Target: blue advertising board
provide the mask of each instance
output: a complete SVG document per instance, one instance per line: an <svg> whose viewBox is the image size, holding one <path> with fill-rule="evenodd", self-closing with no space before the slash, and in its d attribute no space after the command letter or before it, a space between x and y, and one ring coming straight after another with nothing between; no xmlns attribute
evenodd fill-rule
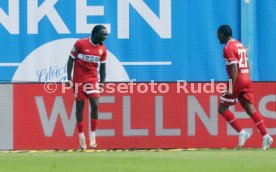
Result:
<svg viewBox="0 0 276 172"><path fill-rule="evenodd" d="M109 34L105 44L108 50L108 60L107 81L126 81L132 79L140 82L145 81L173 82L178 80L197 81L209 81L213 79L217 81L222 81L227 79L225 68L225 63L222 57L222 47L217 40L216 32L219 25L228 24L232 26L235 38L241 41L241 27L247 24L241 21L241 0L236 0L124 0L0 0L0 82L19 82L30 81L41 82L66 80L66 63L70 52L77 39L89 36L94 25L103 24L107 27ZM276 81L276 50L273 45L276 24L274 11L275 1L270 0L254 2L254 16L257 21L251 26L257 34L254 38L254 58L253 69L258 72L252 76L254 81ZM250 3L249 0L243 3Z"/></svg>

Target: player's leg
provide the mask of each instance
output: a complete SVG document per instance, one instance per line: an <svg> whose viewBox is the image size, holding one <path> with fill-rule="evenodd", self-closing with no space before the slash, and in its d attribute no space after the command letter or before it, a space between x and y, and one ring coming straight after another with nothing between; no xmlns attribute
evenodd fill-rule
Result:
<svg viewBox="0 0 276 172"><path fill-rule="evenodd" d="M234 115L229 109L229 106L234 104L236 100L235 96L228 96L224 94L220 97L220 102L219 106L218 111L224 118L232 127L233 128L239 133L239 139L238 148L241 148L249 138L250 136L250 134L242 129L239 124Z"/></svg>
<svg viewBox="0 0 276 172"><path fill-rule="evenodd" d="M267 131L264 124L263 119L259 112L257 111L256 110L253 104L246 100L245 100L241 102L240 102L242 106L255 123L262 136L265 136L267 133Z"/></svg>
<svg viewBox="0 0 276 172"><path fill-rule="evenodd" d="M233 113L228 109L229 107L229 105L225 105L224 103L220 103L219 106L218 111L231 126L239 133L243 130L242 129L238 123Z"/></svg>
<svg viewBox="0 0 276 172"><path fill-rule="evenodd" d="M239 99L242 106L246 111L247 113L255 123L259 131L263 137L263 141L262 145L264 150L268 150L273 141L273 139L267 132L263 119L261 115L255 108L253 104L245 98L243 97Z"/></svg>
<svg viewBox="0 0 276 172"><path fill-rule="evenodd" d="M80 149L83 150L87 149L86 148L85 137L83 131L83 125L84 127L83 118L83 114L84 104L84 100L77 100L76 103L76 112L77 126L79 134Z"/></svg>
<svg viewBox="0 0 276 172"><path fill-rule="evenodd" d="M89 98L89 100L91 109L90 118L91 116L91 121L90 125L91 123L90 136L90 146L94 148L97 147L96 138L96 132L98 121L98 102L99 98L97 97L93 97Z"/></svg>

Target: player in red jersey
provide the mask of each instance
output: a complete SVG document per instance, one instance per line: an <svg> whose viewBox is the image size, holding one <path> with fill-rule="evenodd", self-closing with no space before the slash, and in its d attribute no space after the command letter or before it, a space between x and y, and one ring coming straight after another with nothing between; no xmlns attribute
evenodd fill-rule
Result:
<svg viewBox="0 0 276 172"><path fill-rule="evenodd" d="M228 110L229 106L235 104L236 100L238 100L249 116L252 118L263 137L263 141L262 146L264 150L268 150L274 139L267 133L263 120L262 116L260 114L255 108L253 104L254 100L253 88L252 87L252 82L250 78L250 71L248 63L247 64L248 59L247 52L244 46L238 41L232 38L232 28L228 25L223 25L218 28L217 35L219 40L221 44L226 44L226 45L223 51L225 62L226 60L226 66L229 79L232 81L232 85L230 84L228 85L228 89L225 93L221 95L219 107L218 111L227 121L239 134L239 139L238 148L242 147L250 136L250 134L242 129L235 118L234 114Z"/></svg>
<svg viewBox="0 0 276 172"><path fill-rule="evenodd" d="M85 100L88 97L91 108L91 129L89 135L90 145L93 149L97 146L96 141L96 131L98 120L98 108L99 88L97 88L98 82L98 66L100 62L99 74L100 72L100 80L99 84L101 87L105 80L106 76L106 65L107 51L105 45L103 44L107 37L107 31L105 27L101 25L98 25L93 28L91 36L83 39L78 40L75 44L71 52L67 65L67 71L68 81L72 81L71 74L74 65L73 80L74 96L76 100L76 110L77 126L79 134L80 144L80 148L85 151L86 147L85 138L83 131L83 111Z"/></svg>

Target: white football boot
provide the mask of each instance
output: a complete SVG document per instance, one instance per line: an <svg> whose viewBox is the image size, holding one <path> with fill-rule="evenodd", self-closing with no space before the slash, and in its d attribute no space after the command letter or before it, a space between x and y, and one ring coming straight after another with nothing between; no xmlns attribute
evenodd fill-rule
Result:
<svg viewBox="0 0 276 172"><path fill-rule="evenodd" d="M250 133L247 132L243 130L239 133L239 140L238 147L236 148L240 149L243 145L244 146L246 142L250 137L251 136Z"/></svg>
<svg viewBox="0 0 276 172"><path fill-rule="evenodd" d="M96 148L97 147L96 138L97 137L90 137L90 147L92 148Z"/></svg>
<svg viewBox="0 0 276 172"><path fill-rule="evenodd" d="M82 151L86 150L87 146L86 145L85 138L83 133L81 133L79 137L80 149Z"/></svg>
<svg viewBox="0 0 276 172"><path fill-rule="evenodd" d="M262 146L263 150L268 150L273 142L273 138L268 134L267 133L264 137L263 135L263 141Z"/></svg>

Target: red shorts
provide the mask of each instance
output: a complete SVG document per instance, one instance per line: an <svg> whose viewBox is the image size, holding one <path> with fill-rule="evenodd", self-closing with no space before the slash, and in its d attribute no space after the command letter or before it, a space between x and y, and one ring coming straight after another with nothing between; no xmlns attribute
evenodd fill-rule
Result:
<svg viewBox="0 0 276 172"><path fill-rule="evenodd" d="M76 94L76 97L75 97L77 101L86 99L87 98L98 98L100 92L96 83L84 83L86 84L82 84L76 85L75 83L73 90L74 88L74 94Z"/></svg>
<svg viewBox="0 0 276 172"><path fill-rule="evenodd" d="M244 90L239 92L235 91L237 92L234 91L232 95L226 95L224 92L220 97L220 103L226 105L234 105L238 100L241 104L244 103L246 101L248 101L253 104L254 102L254 96L253 89L251 88L247 88L249 89L244 89Z"/></svg>

